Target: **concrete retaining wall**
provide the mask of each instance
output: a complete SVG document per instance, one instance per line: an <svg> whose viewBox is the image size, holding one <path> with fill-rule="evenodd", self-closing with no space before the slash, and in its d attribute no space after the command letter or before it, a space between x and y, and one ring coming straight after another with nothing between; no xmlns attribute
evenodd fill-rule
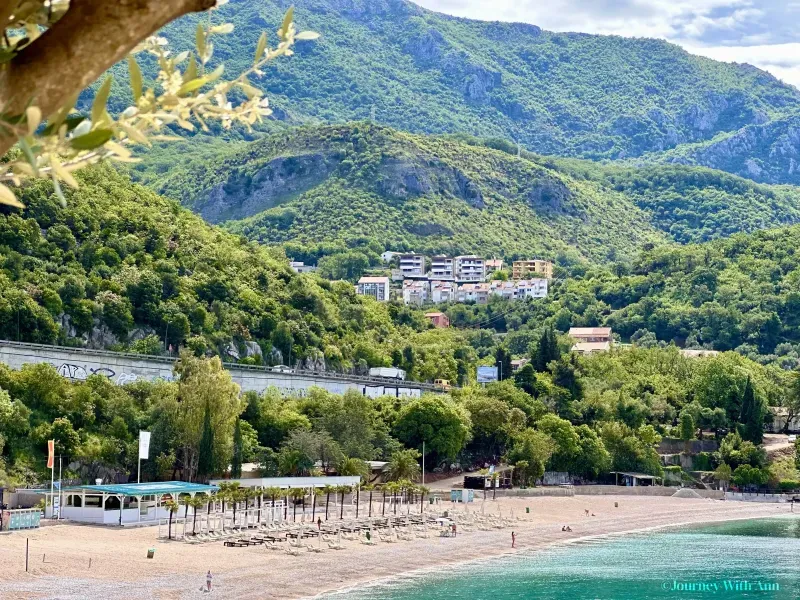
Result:
<svg viewBox="0 0 800 600"><path fill-rule="evenodd" d="M154 381L159 379L169 381L174 379L172 371L175 359L122 353L0 341L0 363L4 363L17 370L26 364L48 363L55 367L61 375L72 380L84 380L92 374L102 375L120 385L140 380ZM355 390L370 397L386 395L419 397L423 391L436 391L432 385L413 382L397 383L383 379L326 373L317 373L298 371L288 373L266 367L253 367L225 363L225 368L230 371L233 380L245 391L254 391L260 394L270 387L275 387L285 394L303 395L312 387L320 387L337 394L342 394L349 390Z"/></svg>

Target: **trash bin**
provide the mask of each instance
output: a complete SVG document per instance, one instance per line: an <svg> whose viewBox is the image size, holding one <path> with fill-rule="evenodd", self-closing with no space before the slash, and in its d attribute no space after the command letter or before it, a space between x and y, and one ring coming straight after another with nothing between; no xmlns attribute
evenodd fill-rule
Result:
<svg viewBox="0 0 800 600"><path fill-rule="evenodd" d="M429 498L429 504L432 505L434 504L434 498L430 497L432 498Z"/></svg>
<svg viewBox="0 0 800 600"><path fill-rule="evenodd" d="M618 507L618 502L615 502L614 505L616 507Z"/></svg>
<svg viewBox="0 0 800 600"><path fill-rule="evenodd" d="M155 548L149 548L147 552L147 557L148 559L152 559L154 558Z"/></svg>
<svg viewBox="0 0 800 600"><path fill-rule="evenodd" d="M528 507L526 507L526 513L530 513L530 508Z"/></svg>

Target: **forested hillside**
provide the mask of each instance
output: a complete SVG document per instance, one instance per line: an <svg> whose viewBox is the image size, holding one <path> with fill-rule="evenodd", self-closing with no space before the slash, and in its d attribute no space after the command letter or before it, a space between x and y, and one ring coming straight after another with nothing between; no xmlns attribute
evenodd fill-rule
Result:
<svg viewBox="0 0 800 600"><path fill-rule="evenodd" d="M492 303L485 307L452 306L447 310L452 322L462 327L489 321L501 331L513 331L506 339L513 353L525 353L536 336L535 331L548 322L564 333L571 326L611 326L623 341L648 346L675 343L681 347L733 350L764 363L773 362L788 370L800 367L800 253L800 227L794 226L732 237L703 244L660 247L643 253L631 263L619 263L612 268L578 266L561 282L552 287L551 294L546 300L522 304Z"/></svg>
<svg viewBox="0 0 800 600"><path fill-rule="evenodd" d="M682 145L662 154L653 154L647 158L659 162L669 162L693 165L703 165L737 174L761 182L799 184L800 176L797 166L800 159L800 116L794 114L761 123L753 124L734 132L720 134L707 141Z"/></svg>
<svg viewBox="0 0 800 600"><path fill-rule="evenodd" d="M261 29L275 30L289 4L294 4L298 26L321 33L319 41L298 44L295 57L275 62L263 78L253 80L272 99L277 118L286 122L337 123L368 118L373 111L377 122L408 131L430 133L458 132L490 137L499 136L519 141L528 149L539 153L617 159L670 149L685 143L700 142L786 116L800 108L800 92L752 66L721 63L693 55L665 41L544 31L533 25L472 21L431 12L405 0L266 0L259 2L232 0L213 14L214 21L234 23L235 33L216 40L214 61L225 62L228 72L238 72L248 66ZM193 43L196 18L183 18L161 32L178 51ZM121 109L128 104L125 66L114 68L120 85L115 87L114 105ZM783 158L777 155L774 169L786 176ZM154 75L154 62L144 57L145 72ZM697 163L720 167L719 163L698 156Z"/></svg>
<svg viewBox="0 0 800 600"><path fill-rule="evenodd" d="M0 339L124 349L158 355L170 347L186 346L197 355L218 354L228 361L241 357L249 363L292 364L337 370L363 370L370 366L391 365L391 355L411 345L416 352L414 376L427 380L439 377L456 379L457 360L452 356L460 341L456 333L429 330L421 313L389 307L355 295L352 285L296 275L289 268L285 257L211 226L175 203L129 181L109 166L98 166L80 172L81 189L67 192L67 206L61 206L49 181L41 181L22 190L21 198L28 208L22 211L6 207L0 210Z"/></svg>
<svg viewBox="0 0 800 600"><path fill-rule="evenodd" d="M500 139L484 140L468 136L419 136L365 123L347 125L297 128L250 143L224 144L213 138L197 138L198 160L183 157L173 162L174 149L169 146L146 156L144 162L134 166L133 175L156 190L177 199L212 222L226 222L227 228L266 244L290 244L292 256L299 256L297 247L324 244L342 247L373 245L372 256L385 249L454 253L474 252L511 258L535 255L572 262L588 258L597 262L632 256L645 244L703 241L800 221L800 192L792 188L760 185L719 171L679 166L616 167L585 160L545 157L523 151L518 158L516 146Z"/></svg>

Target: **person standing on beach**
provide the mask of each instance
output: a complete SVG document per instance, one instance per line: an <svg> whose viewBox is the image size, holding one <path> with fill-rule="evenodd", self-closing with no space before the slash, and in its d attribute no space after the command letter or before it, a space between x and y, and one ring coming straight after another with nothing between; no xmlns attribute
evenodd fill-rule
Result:
<svg viewBox="0 0 800 600"><path fill-rule="evenodd" d="M511 531L512 544L511 548L515 548L516 537L515 532Z"/></svg>
<svg viewBox="0 0 800 600"><path fill-rule="evenodd" d="M206 576L207 592L211 593L212 588L212 584L213 576L210 570L209 569Z"/></svg>
<svg viewBox="0 0 800 600"><path fill-rule="evenodd" d="M318 517L317 524L318 526L318 530L321 531L321 517Z"/></svg>

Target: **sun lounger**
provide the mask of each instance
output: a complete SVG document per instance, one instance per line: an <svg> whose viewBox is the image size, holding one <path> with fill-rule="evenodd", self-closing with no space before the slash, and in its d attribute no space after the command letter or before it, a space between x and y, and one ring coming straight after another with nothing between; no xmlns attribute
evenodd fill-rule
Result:
<svg viewBox="0 0 800 600"><path fill-rule="evenodd" d="M224 546L229 547L246 547L250 545L246 542L229 540L227 540L223 542Z"/></svg>

